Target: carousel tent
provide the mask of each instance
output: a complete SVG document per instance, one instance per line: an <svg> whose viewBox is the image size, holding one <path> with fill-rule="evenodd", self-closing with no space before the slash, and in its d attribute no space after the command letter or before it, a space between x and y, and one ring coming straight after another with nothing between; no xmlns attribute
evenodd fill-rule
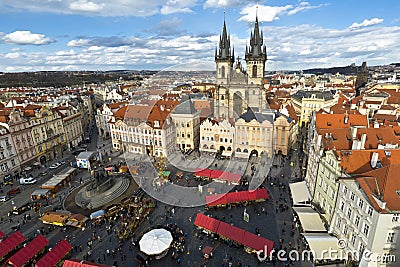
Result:
<svg viewBox="0 0 400 267"><path fill-rule="evenodd" d="M139 242L140 250L148 255L157 255L162 253L167 250L170 246L173 240L172 236L170 232L164 229L153 229L147 233L143 235L143 236Z"/></svg>

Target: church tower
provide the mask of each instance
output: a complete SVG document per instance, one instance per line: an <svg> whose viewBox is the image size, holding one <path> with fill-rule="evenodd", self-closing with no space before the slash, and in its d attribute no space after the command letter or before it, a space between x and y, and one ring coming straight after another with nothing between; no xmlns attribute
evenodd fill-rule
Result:
<svg viewBox="0 0 400 267"><path fill-rule="evenodd" d="M257 85L263 85L265 65L267 58L266 47L263 42L263 33L259 28L258 16L256 14L256 19L254 29L250 37L250 44L248 47L246 44L246 51L245 55L246 65L246 69L249 79L249 83Z"/></svg>
<svg viewBox="0 0 400 267"><path fill-rule="evenodd" d="M222 33L220 36L219 47L215 51L216 73L217 71L216 80L217 85L227 85L229 80L231 70L233 66L234 60L234 53L233 48L231 51L230 42L230 36L228 36L226 26L225 17L224 21Z"/></svg>

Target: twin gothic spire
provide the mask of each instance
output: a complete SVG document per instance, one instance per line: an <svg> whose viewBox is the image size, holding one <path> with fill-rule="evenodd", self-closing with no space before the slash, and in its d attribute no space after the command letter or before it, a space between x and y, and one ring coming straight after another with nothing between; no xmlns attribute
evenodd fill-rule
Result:
<svg viewBox="0 0 400 267"><path fill-rule="evenodd" d="M266 52L266 47L263 41L263 32L259 28L258 15L256 15L256 19L254 29L251 33L250 40L250 46L246 45L246 49L245 56L246 60L257 59L261 59L266 60L267 55ZM219 47L215 51L215 60L229 61L233 63L235 58L234 54L234 50L230 45L230 37L227 33L225 17L224 16L224 21L222 33L220 36Z"/></svg>

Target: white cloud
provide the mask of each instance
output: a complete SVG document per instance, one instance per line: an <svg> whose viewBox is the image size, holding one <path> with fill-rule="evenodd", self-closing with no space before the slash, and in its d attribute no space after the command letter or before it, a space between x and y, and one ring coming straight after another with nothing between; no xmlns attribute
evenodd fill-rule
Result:
<svg viewBox="0 0 400 267"><path fill-rule="evenodd" d="M383 22L383 19L377 18L373 18L369 20L368 19L364 19L364 21L360 23L358 23L354 22L353 24L348 27L351 29L358 29L358 28L370 26L379 24Z"/></svg>
<svg viewBox="0 0 400 267"><path fill-rule="evenodd" d="M279 19L281 15L286 15L290 16L296 14L300 12L318 8L329 4L321 4L314 6L309 3L310 2L302 1L295 6L291 5L279 6L267 6L255 4L250 4L243 8L240 13L240 14L244 15L238 20L241 21L254 22L256 16L256 12L258 12L259 21L264 22L270 22ZM212 1L224 1L222 0L209 0Z"/></svg>
<svg viewBox="0 0 400 267"><path fill-rule="evenodd" d="M184 62L213 61L214 51L219 39L219 35L213 35L198 37L187 34L178 37L174 36L138 37L125 37L126 40L131 40L131 44L118 40L117 45L109 46L107 42L111 37L104 37L106 44L102 45L98 40L97 45L91 44L84 46L67 47L63 50L55 51L40 50L43 52L18 51L0 52L0 71L11 69L15 71L44 70L79 70L86 69L90 70L131 69L158 69ZM340 29L325 28L313 25L304 24L293 26L263 26L268 58L266 70L276 70L287 69L294 70L318 67L345 66L354 63L359 64L366 60L368 65L372 65L392 63L396 58L400 58L400 26L381 26L364 28L356 31L348 28ZM232 32L231 39L237 56L243 57L248 36L244 38L240 38ZM91 42L93 38L86 38Z"/></svg>
<svg viewBox="0 0 400 267"><path fill-rule="evenodd" d="M204 4L204 8L222 8L238 6L238 5L243 4L243 0L207 0Z"/></svg>
<svg viewBox="0 0 400 267"><path fill-rule="evenodd" d="M5 58L14 59L19 57L21 55L17 52L13 52L15 53L9 53L5 54Z"/></svg>
<svg viewBox="0 0 400 267"><path fill-rule="evenodd" d="M279 19L279 15L284 14L289 10L293 8L293 6L292 5L280 6L273 6L253 5L248 5L241 10L240 14L244 16L239 18L239 22L240 21L254 22L256 17L256 11L258 14L258 18L260 22L271 22L271 21ZM258 12L257 10L258 7Z"/></svg>
<svg viewBox="0 0 400 267"><path fill-rule="evenodd" d="M60 14L82 14L91 16L95 14L102 16L133 16L144 17L159 14L168 14L186 12L192 12L191 8L196 4L197 0L115 0L111 1L107 0L35 0L2 0L0 3L0 8L9 11L15 11L44 12Z"/></svg>
<svg viewBox="0 0 400 267"><path fill-rule="evenodd" d="M161 7L160 13L166 15L176 13L188 13L193 12L190 8L190 7L195 5L196 4L196 0L168 0L166 4Z"/></svg>
<svg viewBox="0 0 400 267"><path fill-rule="evenodd" d="M5 35L2 39L5 43L11 44L24 45L43 45L48 44L53 42L54 41L50 38L42 34L38 34L32 33L29 31L16 31Z"/></svg>
<svg viewBox="0 0 400 267"><path fill-rule="evenodd" d="M70 10L74 11L93 12L97 12L101 11L104 7L104 4L97 4L93 2L84 0L77 0L79 1L71 2L69 5Z"/></svg>
<svg viewBox="0 0 400 267"><path fill-rule="evenodd" d="M322 4L314 6L312 6L309 2L303 1L305 2L300 2L299 5L290 10L287 14L288 16L293 15L298 13L304 11L321 7L326 5L328 4Z"/></svg>
<svg viewBox="0 0 400 267"><path fill-rule="evenodd" d="M89 40L83 39L80 39L76 40L72 40L67 43L67 46L74 47L78 47L85 46L89 45Z"/></svg>

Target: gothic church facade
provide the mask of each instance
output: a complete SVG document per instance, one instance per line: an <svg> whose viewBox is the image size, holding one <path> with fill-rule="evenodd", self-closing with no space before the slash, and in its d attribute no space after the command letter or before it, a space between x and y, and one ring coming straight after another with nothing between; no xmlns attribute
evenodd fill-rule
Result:
<svg viewBox="0 0 400 267"><path fill-rule="evenodd" d="M246 68L243 67L239 57L235 63L235 58L233 46L231 47L230 37L227 32L225 19L220 39L219 46L215 51L216 73L216 87L214 97L214 116L219 119L231 118L236 119L249 109L253 112L260 112L266 108L266 93L264 87L264 76L265 66L267 58L266 47L263 41L263 34L259 27L258 17L256 17L255 25L250 37L250 44L246 46L245 56Z"/></svg>

